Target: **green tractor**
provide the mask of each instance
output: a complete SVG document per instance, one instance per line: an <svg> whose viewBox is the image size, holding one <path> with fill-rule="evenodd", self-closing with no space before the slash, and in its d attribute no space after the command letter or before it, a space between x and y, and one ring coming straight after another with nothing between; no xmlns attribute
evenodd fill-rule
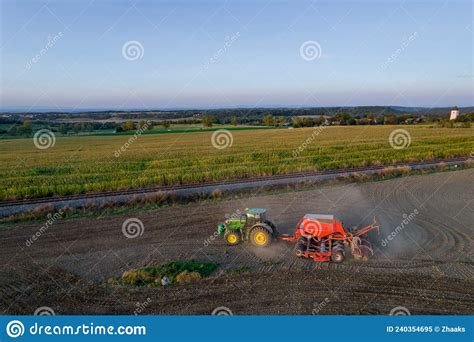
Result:
<svg viewBox="0 0 474 342"><path fill-rule="evenodd" d="M238 211L230 216L227 216L224 224L218 224L217 232L219 236L223 236L226 243L231 246L237 245L242 241L250 241L254 246L261 247L265 247L269 245L273 239L277 237L278 233L274 224L267 219L267 210L260 208L247 209L243 212Z"/></svg>

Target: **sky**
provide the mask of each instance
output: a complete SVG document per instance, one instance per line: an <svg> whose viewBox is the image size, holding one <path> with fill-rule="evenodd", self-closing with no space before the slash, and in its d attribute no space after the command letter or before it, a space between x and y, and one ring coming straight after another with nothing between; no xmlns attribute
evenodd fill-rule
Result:
<svg viewBox="0 0 474 342"><path fill-rule="evenodd" d="M260 0L248 1L195 1L53 0L0 0L1 35L0 48L0 110L40 111L45 110L166 110L181 108L298 107L389 105L416 107L474 106L473 45L473 6L470 0L442 1L361 0L303 1Z"/></svg>

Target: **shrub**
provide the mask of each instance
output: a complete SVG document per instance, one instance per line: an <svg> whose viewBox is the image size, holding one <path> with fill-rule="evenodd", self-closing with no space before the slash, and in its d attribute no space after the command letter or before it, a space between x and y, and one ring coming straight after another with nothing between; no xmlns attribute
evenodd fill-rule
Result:
<svg viewBox="0 0 474 342"><path fill-rule="evenodd" d="M171 261L163 264L134 269L124 272L120 279L110 280L109 283L117 285L148 286L161 286L161 279L165 276L169 278L172 283L185 283L201 279L210 275L218 266L216 263L191 261Z"/></svg>
<svg viewBox="0 0 474 342"><path fill-rule="evenodd" d="M127 271L122 275L122 279L125 283L136 286L144 285L153 281L154 279L151 275L143 270L129 270L131 271Z"/></svg>
<svg viewBox="0 0 474 342"><path fill-rule="evenodd" d="M188 283L196 281L201 279L202 278L200 273L196 272L190 272L186 270L177 275L175 279L176 282L179 283Z"/></svg>

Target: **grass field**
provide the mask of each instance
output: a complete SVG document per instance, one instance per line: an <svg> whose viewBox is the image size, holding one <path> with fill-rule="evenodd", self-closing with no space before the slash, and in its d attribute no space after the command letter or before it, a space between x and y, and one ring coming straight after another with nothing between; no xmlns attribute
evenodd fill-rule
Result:
<svg viewBox="0 0 474 342"><path fill-rule="evenodd" d="M44 150L36 149L32 139L0 140L0 200L71 194L156 185L167 185L210 181L287 173L306 170L318 170L356 166L390 164L395 162L466 156L474 150L474 129L454 129L413 126L355 126L351 127L329 127L317 130L312 128L296 129L254 130L232 131L233 145L223 149L216 149L211 142L212 132L139 136L118 158L114 154L127 142L130 136L57 137L54 146ZM391 131L401 128L407 130L411 138L411 145L398 151L390 146L389 139Z"/></svg>

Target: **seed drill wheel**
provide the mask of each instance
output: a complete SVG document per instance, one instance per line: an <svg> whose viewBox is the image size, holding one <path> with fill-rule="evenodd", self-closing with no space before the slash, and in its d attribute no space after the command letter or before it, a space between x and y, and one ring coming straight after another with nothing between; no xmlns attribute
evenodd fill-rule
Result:
<svg viewBox="0 0 474 342"><path fill-rule="evenodd" d="M307 242L305 238L301 237L300 238L296 244L295 245L294 250L297 257L303 257L303 255L307 248Z"/></svg>
<svg viewBox="0 0 474 342"><path fill-rule="evenodd" d="M336 263L341 263L343 262L345 257L344 256L343 252L337 251L338 252L333 252L331 255L331 260Z"/></svg>
<svg viewBox="0 0 474 342"><path fill-rule="evenodd" d="M241 236L240 236L239 232L238 232L234 230L227 230L224 235L224 240L226 241L227 245L232 246L239 244L241 240Z"/></svg>
<svg viewBox="0 0 474 342"><path fill-rule="evenodd" d="M263 225L256 225L251 229L250 234L250 241L254 246L259 247L266 247L271 243L272 239L272 234L270 233L270 229L269 229Z"/></svg>

